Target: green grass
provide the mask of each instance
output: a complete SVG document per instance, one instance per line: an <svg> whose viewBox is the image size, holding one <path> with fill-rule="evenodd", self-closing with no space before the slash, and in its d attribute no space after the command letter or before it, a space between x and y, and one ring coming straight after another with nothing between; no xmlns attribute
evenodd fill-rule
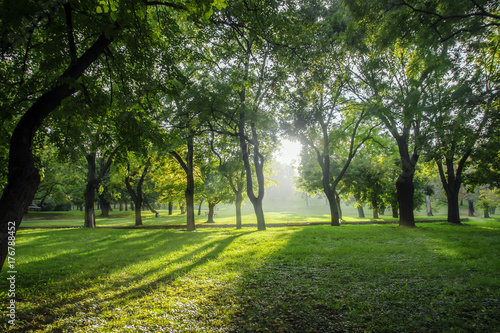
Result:
<svg viewBox="0 0 500 333"><path fill-rule="evenodd" d="M176 230L84 229L46 229L20 230L16 238L16 276L17 326L9 327L3 310L0 322L4 329L19 332L201 332L343 332L360 331L383 332L498 332L500 325L500 218L485 222L469 222L462 226L455 226L444 223L422 224L413 229L400 228L394 225L345 225L340 227L320 226L270 228L262 233L250 227L242 230L209 228L190 233ZM9 299L6 270L0 276L0 302L4 310Z"/></svg>
<svg viewBox="0 0 500 333"><path fill-rule="evenodd" d="M324 200L310 199L309 206L299 200L283 202L268 200L264 205L266 221L270 223L296 223L319 222L330 222L330 216L329 209ZM70 211L68 212L30 212L26 214L22 223L22 227L59 226L79 227L83 226L84 213L79 211ZM142 211L143 225L148 226L177 225L182 226L186 224L186 216L180 214L180 210L174 211L173 215L169 216L167 210L159 210L160 217L156 218L151 211ZM96 226L135 226L135 216L133 211L119 211L115 209L111 213L109 218L100 217L100 211L96 210ZM373 219L371 211L365 207L365 218L358 218L356 209L351 205L342 204L343 222L367 222L390 221L397 222L397 219L391 217L389 209L378 219ZM233 205L218 205L215 218L215 225L235 225L235 210ZM246 203L242 210L242 219L244 224L256 224L256 219L251 203ZM416 212L416 220L440 219L446 220L446 208L442 207L435 210L435 216L427 217L423 211ZM203 204L201 214L195 216L196 224L203 225L207 220L207 207ZM463 209L462 216L467 216L466 208Z"/></svg>

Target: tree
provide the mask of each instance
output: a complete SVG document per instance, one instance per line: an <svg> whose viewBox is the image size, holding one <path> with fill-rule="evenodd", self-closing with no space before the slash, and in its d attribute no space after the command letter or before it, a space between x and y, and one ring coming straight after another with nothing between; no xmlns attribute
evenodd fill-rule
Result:
<svg viewBox="0 0 500 333"><path fill-rule="evenodd" d="M173 28L179 20L193 20L212 10L212 1L200 2L200 6L187 6L182 3L154 2L145 1L140 4L133 2L125 2L96 5L90 2L75 4L68 2L48 4L42 2L25 5L10 0L8 5L12 10L3 10L0 28L2 58L8 60L2 68L2 77L9 78L2 88L2 109L6 110L5 116L17 119L17 123L10 137L8 172L8 182L0 200L0 260L3 266L8 251L7 226L13 221L17 230L22 220L23 214L33 199L40 181L39 173L34 164L32 149L33 138L45 119L65 100L81 89L81 77L101 56L113 43L121 45L121 52L140 46L136 42L143 39L140 35L145 27L166 31L167 36L175 36ZM155 6L163 13L151 21L146 13L151 6ZM178 10L187 15L177 15ZM23 19L23 15L28 15L29 19Z"/></svg>

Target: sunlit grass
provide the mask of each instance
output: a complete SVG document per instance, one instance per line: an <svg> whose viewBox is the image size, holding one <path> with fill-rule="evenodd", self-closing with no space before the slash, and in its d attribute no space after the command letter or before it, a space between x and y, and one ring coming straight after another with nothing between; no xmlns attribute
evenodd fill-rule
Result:
<svg viewBox="0 0 500 333"><path fill-rule="evenodd" d="M329 223L330 219L329 209L323 200L310 200L309 207L300 201L289 202L286 204L282 202L267 202L264 206L266 222L270 224ZM25 215L22 226L27 227L53 226L62 227L82 227L84 215L82 211L71 211L69 212L31 212ZM164 226L173 225L183 229L186 223L186 215L182 215L177 209L172 215L168 215L168 210L159 210L160 215L157 219L154 213L147 211L142 212L144 226ZM135 225L135 216L133 211L120 211L116 209L110 212L110 217L106 218L100 217L100 211L96 210L96 225L103 227L115 226L124 227L130 227ZM341 220L345 223L372 222L391 222L395 223L399 220L391 216L389 211L375 219L371 215L371 211L365 209L366 218L358 218L356 209L351 205L342 204L342 210L343 216ZM214 219L216 225L236 226L234 205L218 205ZM251 204L247 203L243 206L242 223L247 226L256 224L256 218ZM416 220L447 220L446 212L442 209L435 211L435 216L428 217L422 212L415 212ZM199 215L194 215L197 226L206 226L207 216L207 207L203 205ZM466 212L462 210L462 217L466 217Z"/></svg>
<svg viewBox="0 0 500 333"><path fill-rule="evenodd" d="M19 231L16 240L16 275L17 326L9 328L3 311L0 326L13 331L76 332L240 332L271 331L275 332L340 331L438 331L495 331L500 324L500 243L500 221L493 219L488 222L470 222L460 227L444 223L422 224L413 229L400 228L395 225L345 225L340 227L320 226L272 228L260 233L252 229L204 228L192 233L174 230L87 229L39 229ZM0 276L0 302L4 310L8 300L5 270Z"/></svg>

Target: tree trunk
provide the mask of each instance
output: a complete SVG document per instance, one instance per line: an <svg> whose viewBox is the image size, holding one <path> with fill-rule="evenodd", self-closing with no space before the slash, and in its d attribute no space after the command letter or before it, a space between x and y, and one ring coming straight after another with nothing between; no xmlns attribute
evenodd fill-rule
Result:
<svg viewBox="0 0 500 333"><path fill-rule="evenodd" d="M461 185L461 175L465 161L468 158L469 154L465 154L460 161L457 168L455 173L455 165L453 159L446 157L445 160L447 170L445 175L445 173L441 160L436 160L440 177L442 184L447 196L448 208L448 216L447 221L451 223L457 224L461 224L460 218L459 205L459 193Z"/></svg>
<svg viewBox="0 0 500 333"><path fill-rule="evenodd" d="M208 221L207 219L206 223L215 223L214 218L214 211L216 204L209 201L208 204L209 209L208 216Z"/></svg>
<svg viewBox="0 0 500 333"><path fill-rule="evenodd" d="M168 203L168 215L173 215L173 202L170 200Z"/></svg>
<svg viewBox="0 0 500 333"><path fill-rule="evenodd" d="M391 206L392 212L392 217L395 218L399 218L399 210L397 206L395 205L393 206Z"/></svg>
<svg viewBox="0 0 500 333"><path fill-rule="evenodd" d="M187 147L188 149L186 157L186 163L182 158L177 152L173 151L169 152L178 162L185 172L186 174L186 188L185 193L187 213L186 219L187 229L188 231L192 231L196 230L195 228L194 187L194 175L193 171L194 167L193 161L194 153L194 143L193 137L194 136L190 135L187 140ZM181 205L181 214L184 214L183 207Z"/></svg>
<svg viewBox="0 0 500 333"><path fill-rule="evenodd" d="M468 200L468 215L469 217L473 217L475 213L474 204L473 200L468 199L467 202Z"/></svg>
<svg viewBox="0 0 500 333"><path fill-rule="evenodd" d="M96 163L96 152L86 155L86 158L88 165L87 183L84 195L85 197L85 203L84 226L86 228L96 228L94 203L95 199L95 193L96 181L95 177Z"/></svg>
<svg viewBox="0 0 500 333"><path fill-rule="evenodd" d="M304 194L305 196L306 207L309 207L309 195L306 193Z"/></svg>
<svg viewBox="0 0 500 333"><path fill-rule="evenodd" d="M201 215L201 211L202 205L204 201L204 199L201 199L198 207L198 213L199 217Z"/></svg>
<svg viewBox="0 0 500 333"><path fill-rule="evenodd" d="M490 218L489 212L489 208L490 207L486 206L485 207L483 210L483 217L486 218Z"/></svg>
<svg viewBox="0 0 500 333"><path fill-rule="evenodd" d="M363 206L359 205L357 205L358 217L361 218L365 218L365 215Z"/></svg>
<svg viewBox="0 0 500 333"><path fill-rule="evenodd" d="M195 226L194 189L194 166L193 162L194 152L194 148L193 137L190 136L187 143L188 149L186 161L187 169L187 185L185 193L186 201L186 208L187 214L186 218L187 222L187 231L193 231L196 229Z"/></svg>
<svg viewBox="0 0 500 333"><path fill-rule="evenodd" d="M354 197L356 201L356 205L358 213L358 217L361 218L365 218L365 215L363 207L360 202L360 196L358 195L354 195Z"/></svg>
<svg viewBox="0 0 500 333"><path fill-rule="evenodd" d="M425 195L426 206L426 210L427 216L434 216L432 211L431 200L429 195Z"/></svg>
<svg viewBox="0 0 500 333"><path fill-rule="evenodd" d="M181 202L179 206L180 212L181 216L182 215L186 214L186 210L184 204L182 203Z"/></svg>
<svg viewBox="0 0 500 333"><path fill-rule="evenodd" d="M135 192L131 184L131 177L129 176L125 178L125 183L128 191L134 203L135 207L135 226L142 226L142 213L141 209L143 201L143 197L142 186L146 176L148 172L149 164L149 160L144 167L143 171L140 178L138 182L136 191Z"/></svg>
<svg viewBox="0 0 500 333"><path fill-rule="evenodd" d="M40 96L20 119L13 132L10 143L8 170L8 181L0 200L0 271L8 254L8 247L9 227L14 224L16 233L21 223L24 213L33 200L40 182L40 175L34 164L32 153L33 138L46 117L61 104L63 100L75 93L76 89L75 82L112 42L112 38L108 38L103 33L97 40L82 56L72 63L68 68L54 83L51 89Z"/></svg>
<svg viewBox="0 0 500 333"><path fill-rule="evenodd" d="M399 225L407 227L415 227L414 210L414 192L413 175L407 177L400 175L396 182L396 187L400 214L399 219Z"/></svg>
<svg viewBox="0 0 500 333"><path fill-rule="evenodd" d="M379 218L378 211L378 203L376 195L374 194L371 200L372 210L373 219L377 219Z"/></svg>
<svg viewBox="0 0 500 333"><path fill-rule="evenodd" d="M328 191L328 193L325 193L327 198L330 210L331 222L330 220L331 226L340 226L340 216L338 204L336 198L336 197L333 191Z"/></svg>
<svg viewBox="0 0 500 333"><path fill-rule="evenodd" d="M236 229L241 229L242 227L242 216L241 211L243 199L242 200L242 195L241 191L237 193L236 194L235 206L236 212Z"/></svg>
<svg viewBox="0 0 500 333"><path fill-rule="evenodd" d="M98 195L101 203L101 217L109 217L109 213L111 210L111 204L106 199L104 195L104 193Z"/></svg>
<svg viewBox="0 0 500 333"><path fill-rule="evenodd" d="M401 163L401 172L396 182L396 190L398 199L399 215L399 226L410 227L415 227L414 208L414 186L413 181L415 169L418 160L419 159L415 148L411 157L410 156L408 141L410 129L405 127L403 136L393 132L393 136L396 140L398 147ZM418 131L418 127L414 130Z"/></svg>

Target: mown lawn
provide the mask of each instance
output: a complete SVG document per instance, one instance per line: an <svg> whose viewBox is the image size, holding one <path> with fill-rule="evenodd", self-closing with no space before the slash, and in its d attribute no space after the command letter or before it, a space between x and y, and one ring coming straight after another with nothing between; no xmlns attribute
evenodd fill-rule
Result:
<svg viewBox="0 0 500 333"><path fill-rule="evenodd" d="M268 201L264 207L267 223L283 223L281 224L328 222L330 221L329 209L324 200L311 199L308 207L300 201ZM60 226L82 227L84 223L84 213L74 210L67 212L30 212L26 214L22 223L21 227ZM186 215L181 215L177 209L170 217L167 210L159 210L160 215L157 219L154 213L147 211L142 212L144 226L166 226L171 225L186 226ZM135 216L133 211L120 211L116 209L110 213L110 217L106 218L100 217L100 210L96 210L96 223L98 227L110 227L115 226L130 227L135 225ZM392 221L397 223L397 219L391 217L389 209L378 219L373 219L371 210L365 208L366 218L357 218L357 210L351 205L342 204L343 223L362 222ZM215 225L235 225L235 210L233 205L218 205L215 218ZM446 207L440 207L435 210L435 216L427 217L424 211L416 212L416 220L441 219L446 221ZM244 224L249 225L256 224L255 214L250 203L246 203L243 207L242 219ZM196 224L202 226L206 225L207 218L206 214L208 210L204 204L200 215L195 216ZM467 217L466 207L463 207L462 216Z"/></svg>
<svg viewBox="0 0 500 333"><path fill-rule="evenodd" d="M5 308L9 300L6 268L0 275L1 326L4 330L19 332L251 332L261 331L282 332L342 332L346 331L403 332L496 332L500 326L500 218L487 222L469 222L462 226L453 226L443 223L423 224L411 230L391 225L345 225L340 227L320 226L270 228L262 233L250 228L241 230L209 228L190 233L176 230L54 229L21 230L16 237L16 326L8 326Z"/></svg>

